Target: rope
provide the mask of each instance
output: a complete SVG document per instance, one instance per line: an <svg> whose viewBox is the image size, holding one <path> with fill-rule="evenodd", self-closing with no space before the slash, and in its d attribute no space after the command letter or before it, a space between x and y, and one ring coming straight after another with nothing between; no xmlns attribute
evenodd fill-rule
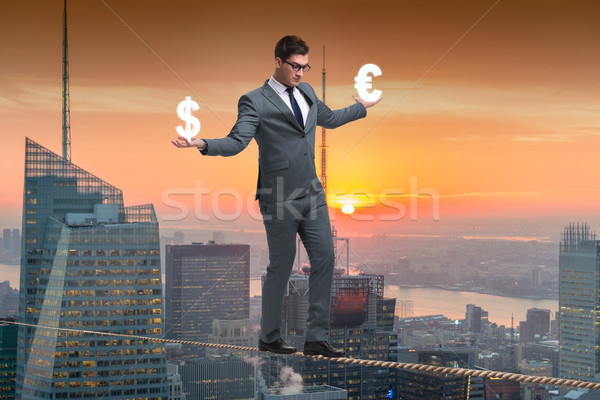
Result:
<svg viewBox="0 0 600 400"><path fill-rule="evenodd" d="M529 383L596 390L600 390L600 383L567 379L535 376L505 372L435 366L423 364L361 359L344 357L330 357L305 355L299 351L288 356L299 356L321 360L327 360L332 362L373 367L401 369L440 374L475 377L483 377L516 381L523 383ZM0 321L0 324L10 324L61 331L75 332L108 336L147 340L151 343L174 343L213 348L235 350L247 352L263 352L253 347L191 341L157 338L126 334L44 326L10 321Z"/></svg>

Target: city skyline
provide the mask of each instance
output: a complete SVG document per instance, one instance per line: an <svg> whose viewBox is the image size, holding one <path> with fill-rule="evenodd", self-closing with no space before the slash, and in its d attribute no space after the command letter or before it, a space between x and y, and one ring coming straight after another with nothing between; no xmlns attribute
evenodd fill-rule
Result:
<svg viewBox="0 0 600 400"><path fill-rule="evenodd" d="M439 220L468 217L597 216L594 198L598 191L588 183L597 181L594 150L600 130L594 117L597 107L594 73L600 65L594 46L600 32L593 20L600 6L590 1L568 6L557 2L462 2L457 5L434 3L381 2L364 12L362 5L348 4L344 10L308 1L297 11L297 21L276 20L275 3L263 2L258 5L197 4L186 0L168 8L159 2L69 2L69 20L73 161L110 179L130 193L127 203L153 202L162 225L204 225L263 229L261 221L247 216L256 206L251 199L257 174L255 144L233 159L202 159L194 151L182 152L169 145L179 123L175 106L188 95L200 104L201 137L224 137L234 123L238 96L260 85L272 73L272 49L278 37L292 32L300 35L311 45L310 62L313 68L304 78L320 93L322 46L327 46L328 104L335 108L351 104L355 77L361 64L376 63L384 74L374 79L374 87L383 91L384 101L355 125L331 131L328 138L330 194L366 191L372 198L359 197L356 216L375 215L374 221L355 221L337 211L335 218L352 230L395 228L410 220L413 176L418 190L430 189L439 195ZM0 204L0 225L19 226L17 211L21 200L23 139L27 135L56 151L60 150L61 40L62 1L36 1L33 7L14 3L4 6L0 47L5 59L0 77L0 128L3 132L4 155L0 167L17 174L3 174L2 183L7 190ZM432 220L432 203L427 193L419 200L418 220ZM186 204L188 219L173 220L180 212L164 200ZM190 193L198 189L209 191L198 210ZM126 162L107 162L107 154L118 155ZM194 212L210 216L207 222L194 217ZM239 205L245 209L240 218L233 218ZM230 190L236 194L217 196L219 191ZM330 197L331 206L339 207L341 203ZM230 219L217 219L217 210ZM381 222L380 215L394 220Z"/></svg>
<svg viewBox="0 0 600 400"><path fill-rule="evenodd" d="M449 177L450 179L442 184L452 187L454 183L454 189L464 187L466 189L471 187L472 184L482 184L475 173L474 179L459 179L453 176L451 172L456 169L459 163L443 166L444 160L456 161L454 158L457 155L436 157L435 152L438 151L438 156L446 151L450 146L446 146L447 142L461 142L465 144L461 151L467 151L469 147L472 151L466 155L474 156L473 158L465 158L463 166L476 165L482 167L482 171L488 168L488 173L491 167L492 172L499 174L500 169L503 174L510 175L510 169L513 173L510 177L515 181L510 181L509 184L523 185L521 180L527 180L527 185L544 185L547 184L549 179L546 175L549 168L558 168L548 161L554 161L559 158L556 154L553 156L549 153L543 155L542 159L549 163L542 162L544 168L531 162L536 158L533 154L518 158L518 147L516 144L511 150L516 150L516 153L505 153L511 155L515 161L514 165L510 165L511 168L505 168L506 170L502 170L503 164L492 165L493 163L472 163L473 160L476 160L481 154L480 151L484 151L476 146L468 145L465 142L485 142L480 136L469 134L467 137L456 137L456 136L435 136L435 134L447 134L446 127L442 128L443 121L452 121L458 117L465 117L463 122L467 121L472 123L473 116L470 112L477 111L477 107L472 107L473 104L464 103L463 90L468 92L472 82L461 81L461 85L453 86L444 80L437 81L433 80L434 86L421 88L418 83L428 81L431 76L429 72L434 75L437 71L437 65L440 64L440 67L446 60L446 56L451 57L455 47L458 49L463 44L463 39L468 40L471 30L475 31L479 27L479 22L483 20L496 9L498 2L490 4L489 8L486 8L477 21L464 32L464 34L448 47L447 51L432 64L430 70L419 76L414 85L406 85L404 94L401 94L399 100L388 111L376 115L377 121L369 127L367 126L364 132L354 132L359 135L354 137L353 144L345 143L350 146L345 153L342 154L339 152L337 154L339 161L351 156L356 146L367 146L366 149L362 149L362 160L352 163L351 168L343 171L353 178L346 181L340 180L342 186L336 186L332 192L338 193L340 188L343 186L343 182L349 182L350 190L356 190L371 193L374 200L368 198L367 201L357 200L356 207L360 211L361 206L372 210L369 211L376 215L381 215L381 206L386 204L382 199L385 198L383 192L391 195L392 199L412 200L410 196L416 192L422 195L419 199L420 204L424 201L428 208L429 204L426 196L431 194L434 197L433 207L433 219L435 219L437 194L442 200L449 201L452 206L453 202L458 202L458 206L455 203L453 208L448 208L448 202L442 202L440 211L442 211L442 216L455 216L460 214L461 207L469 207L469 215L476 215L481 212L485 202L475 204L469 203L468 199L487 199L486 201L494 202L503 205L497 205L496 209L501 209L524 193L518 191L494 191L494 192L472 191L472 192L458 193L458 192L441 192L442 187L429 184L437 179L442 179L438 177L428 181L431 175L424 175L418 173L401 174L398 171L404 167L402 158L398 159L400 162L397 165L386 161L386 158L380 155L386 155L388 152L390 156L395 150L403 151L402 147L398 147L393 133L397 133L397 125L404 123L400 120L406 116L407 121L413 122L418 128L415 132L420 130L426 134L418 140L411 138L414 142L409 139L406 143L409 147L425 149L425 154L433 152L432 160L435 160L427 166L430 169L424 168L422 171L430 172L435 170L444 172L439 175ZM228 201L226 196L232 196L236 202L238 199L231 193L239 193L244 205L248 205L249 202L246 202L246 192L244 192L244 185L247 185L247 182L254 182L253 171L247 168L226 168L222 174L210 174L217 175L216 186L213 183L204 179L204 176L199 173L202 179L187 180L187 185L173 186L172 183L178 179L176 177L183 174L179 172L188 170L182 164L179 170L175 170L176 174L170 175L168 167L166 168L163 165L170 165L168 157L162 157L161 153L152 151L152 147L158 140L144 140L142 143L149 143L150 145L141 148L147 151L141 151L139 156L135 151L128 153L129 157L122 157L125 159L127 168L124 169L122 164L117 163L106 163L106 156L103 157L104 162L100 163L101 167L108 167L109 172L122 172L118 176L135 184L146 181L156 183L157 187L168 182L168 186L162 186L163 190L159 202L153 201L159 208L162 207L163 212L166 210L168 215L167 198L165 192L174 196L189 195L190 193L189 189L196 190L197 193L200 187L198 184L200 181L203 190L207 191L207 199L211 199L207 202L210 205L208 214L210 218L212 211L213 217L216 216L215 207L217 211L227 216L231 215L230 208L238 205ZM423 113L425 102L421 105L417 100L417 107L411 109L409 105L409 113L400 112L400 116L397 115L398 110L396 108L397 105L401 106L405 96L408 99L419 93L420 88L425 92L425 99L432 99L427 97L427 92L432 90L433 87L433 94L440 93L436 91L440 88L457 88L460 87L462 89L457 91L459 100L463 100L462 104L461 101L458 101L458 104L449 103L442 108L433 107L433 113L430 110ZM564 146L558 154L564 156L578 157L579 162L585 154L582 152L565 152L564 145L565 143L581 142L581 135L575 131L575 139L565 138L561 132L554 136L536 132L539 135L536 137L518 136L513 138L513 140L507 140L512 142L536 142L545 141L554 142L556 140ZM549 191L528 191L525 196L528 197L516 208L512 208L511 216L519 216L520 213L526 212L528 209L530 212L535 204L536 212L543 212L544 206L549 206L549 203L536 203L536 200L544 200L546 196L556 192L562 192L564 190L554 188ZM117 155L118 152L123 150L123 146L119 146L120 142L127 144L127 137L117 137L108 129L103 132L103 140L99 141L108 143L105 151L102 151L102 144L93 147L93 156L91 152L85 157L86 160L92 160L97 153L113 154ZM138 39L139 43L144 44L145 48L154 54L164 67L168 67L173 72L176 71L170 66L170 63L161 57L143 38L135 29L132 28L116 9L116 5L112 6L109 3L102 1L102 4L108 11L110 11L117 20L122 23L123 26L129 29L131 33ZM122 85L122 82L108 88L110 94L107 94L107 102L114 103L113 99L127 99L128 93L140 93L139 91L130 92L131 87L127 86L128 82ZM534 109L523 105L525 120L532 115L548 127L554 122L558 124L551 127L555 128L565 122L560 117L564 117L564 115L560 114L551 117L557 117L553 120L548 114L526 114ZM109 107L102 110L102 107L94 109L91 114L99 115L101 110L108 115L107 122L112 124L112 114L114 115L115 109L111 110L110 107L117 107L115 104L103 104ZM429 121L415 119L415 116L425 116L430 119L433 114L435 121L436 113L446 114L440 120L440 125L436 127L432 125L428 125ZM341 93L346 90L344 84L338 83L337 87L334 80L331 91L335 94L332 97L335 100L342 101ZM154 163L162 168L163 176L160 173L153 173L153 166L149 164L148 152L150 154L158 154L158 162ZM563 202L564 198L559 197L554 205L558 204L558 209L553 209L552 212L560 214L561 210L572 207L574 203ZM217 108L211 108L209 101L201 101L202 105L212 112L215 118L225 126L224 119L220 117ZM156 117L162 121L167 121L161 117L165 117L167 113L155 112L156 115L151 115L151 113L140 114L140 110L134 111L138 113L137 117L144 115L140 118L133 119L145 119ZM370 147L368 141L371 135L379 133L380 135L385 140L379 143L377 148ZM487 110L478 118L483 121L482 124L489 127L490 120L497 122L494 113L487 114ZM376 87L386 91L391 83L398 83L392 80L376 79ZM207 209L205 204L204 208L199 209L197 202L190 207L190 202L187 201L187 206L195 212L196 219L203 220L198 217L199 211L204 214ZM118 114L127 114L132 111L132 104L127 104L127 101L123 104L118 105L123 107L119 108ZM582 204L581 199L570 199L572 202L578 202L575 208L579 211L587 209L581 205L585 203L585 199ZM396 208L397 202L387 202L388 210L403 212L400 208ZM215 193L218 193L220 190L231 189L231 193L224 192L224 197L218 197L218 202L215 202ZM237 226L236 221L225 220L217 218L221 224ZM164 90L160 85L160 79L155 80L159 85L155 89L148 86L142 86L142 93L146 89ZM180 83L183 83L185 87L198 95L198 92L182 78ZM538 179L527 179L535 175L536 169L539 167L540 171L543 169L545 174L537 176ZM379 129L384 127L388 119L396 121L394 127L391 123L388 130ZM88 99L94 98L94 101L103 97L89 90L90 97ZM406 207L406 213L413 217L412 209L408 209L414 205L410 201ZM137 176L137 179L131 179L131 174L135 174L137 167L142 173ZM515 168L520 165L521 171L526 170L526 173L514 174ZM503 178L494 183L501 185L508 182L508 178ZM207 163L203 161L194 161L196 163L192 165L206 166ZM581 172L581 162L577 166L579 175L584 175L587 171ZM241 162L253 162L252 160L248 160L248 156L245 159L233 165L243 165ZM426 212L418 214L415 212L415 215L431 217L432 215ZM522 121L518 121L527 128L530 128L537 124L523 124ZM230 185L222 184L222 180L226 181L230 179L233 184ZM18 109L19 101L8 104L10 108L16 105ZM382 203L379 206L370 207L370 203L376 202ZM240 80L239 85L250 84L249 81ZM223 76L223 82L230 84L230 81L226 81L229 76ZM146 94L147 96L160 98L160 96L153 96L151 91ZM503 137L500 133L495 136L496 141ZM594 177L586 176L588 178L578 182L586 182ZM7 81L18 82L18 79L15 80L12 76ZM132 133L142 128L138 127L131 129ZM147 136L154 138L152 129ZM219 165L221 162L231 162L231 160L223 161L223 160L216 161ZM488 140L483 146L486 150L489 151L485 144L490 144ZM332 202L331 205L336 207L340 204ZM214 89L215 93L219 95L223 93ZM208 225L216 221L208 219ZM209 73L210 78L219 77ZM439 102L433 101L431 104L439 105ZM461 129L466 128L469 125L465 123ZM396 160L397 157L388 157L391 160ZM521 93L516 90L511 95ZM385 149L382 154L377 149ZM147 192L134 192L139 195ZM567 184L572 184L577 182L568 181ZM499 201L500 199L507 199L507 202ZM429 127L431 131L427 131L424 127ZM168 39L168 35L165 35L164 41ZM418 169L419 163L413 165ZM129 64L124 70L131 68ZM483 211L490 212L494 208ZM445 71L452 76L451 71ZM494 104L495 107L501 106L499 104ZM167 219L167 221L174 221L174 219ZM584 190L586 192L589 192L587 187ZM95 126L93 123L87 126ZM245 171L239 174L237 171ZM584 179L580 176L576 179ZM397 197L409 195L409 197ZM383 67L386 64L380 63ZM140 87L133 87L138 90ZM311 54L315 53L313 45L313 52ZM344 57L344 53L339 56ZM96 78L91 78L90 82ZM102 83L97 83L97 85L102 85ZM21 105L26 104L21 101ZM174 125L181 121L176 121ZM252 147L248 151L252 152ZM390 188L395 190L390 192ZM251 71L251 68L248 68L248 71ZM544 90L547 90L547 87L544 87ZM337 146L334 152L337 152ZM118 159L118 156L112 159ZM175 179L166 179L175 177ZM160 121L157 126L161 125ZM497 86L495 90L499 90ZM558 103L552 105L557 106ZM465 112L464 116L461 112ZM93 117L89 121L92 122ZM506 140L508 136L504 136ZM99 147L100 151L96 151ZM114 153L108 151L113 150ZM244 57L239 57L244 60ZM389 71L384 67L384 70ZM232 82L237 82L235 79ZM572 114L569 117L574 117ZM389 146L384 146L389 143ZM159 161L164 161L164 164ZM564 165L559 165L564 168ZM448 213L449 209L452 212ZM532 170L531 166L534 165ZM437 131L435 129L441 129Z"/></svg>
<svg viewBox="0 0 600 400"><path fill-rule="evenodd" d="M373 233L398 221L470 217L578 216L597 215L593 198L598 192L587 183L596 181L593 150L599 130L595 123L594 83L583 86L598 61L591 51L595 31L589 18L565 26L564 37L543 38L567 11L553 3L542 12L498 1L481 4L466 3L465 13L445 24L438 14L436 29L412 41L421 43L412 56L424 67L422 73L403 67L403 59L389 55L373 60L401 42L398 31L371 49L367 39L356 39L356 56L334 49L328 59L333 59L334 76L346 76L351 79L334 78L328 92L333 108L349 104L353 77L361 64L375 62L381 65L385 76L375 79L375 87L390 94L391 102L375 112L360 127L332 133L330 145L330 190L335 194L347 190L371 194L351 199L330 197L330 206L337 209L346 201L358 209L354 218L336 215L349 232L369 222ZM114 181L133 195L124 204L152 202L159 212L154 236L158 237L158 221L172 229L180 224L235 228L263 227L251 197L255 181L256 150L251 146L243 155L231 160L202 159L193 151L185 155L169 147L173 129L180 121L174 117L174 107L189 90L202 105L198 115L204 125L200 137L220 137L227 133L235 113L235 99L262 81L254 78L268 69L270 33L257 31L257 50L244 42L244 49L227 47L235 33L219 35L214 31L210 42L203 38L197 45L215 46L210 52L199 51L186 61L199 69L197 73L182 62L181 54L194 52L182 44L170 46L177 33L207 32L206 26L183 29L172 10L161 15L159 3L148 3L142 13L136 13L137 2L124 6L103 0L99 4L73 6L80 14L80 46L114 45L105 52L123 69L97 68L103 63L90 61L100 53L82 54L80 62L87 66L79 87L72 84L72 93L80 92L85 100L73 109L80 113L83 131L78 151L76 119L74 125L74 162ZM0 112L9 117L0 122L0 131L21 131L19 139L58 142L59 130L51 128L55 94L46 69L25 68L20 72L9 62L6 75L0 73L0 88L16 89L0 99ZM508 31L498 28L511 9L533 16L538 25L509 18L515 40L508 47L496 46L497 53L517 55L501 67L494 63L501 56L487 52L484 38L497 43ZM82 40L96 36L111 23L83 28L81 16L98 12L97 5L113 19L115 31L105 30L104 43ZM319 25L313 26L312 38L297 31L310 43L313 75L306 78L318 89ZM533 74L532 65L541 60L553 61L557 50L549 47L551 40L572 61L549 67L546 73ZM385 3L379 5L390 13L399 9L420 15L441 13L442 7L394 5ZM10 210L11 191L0 204L0 224L15 225ZM17 140L11 136L6 142L5 171L18 152ZM159 15L168 22L159 36L148 23ZM206 54L219 61L222 71L213 70L198 58ZM28 50L0 42L0 48L20 57ZM531 79L509 82L514 69ZM218 15L225 15L218 5L199 7ZM351 18L360 13L351 6L341 13ZM31 23L40 22L45 4L41 5ZM26 117L38 104L40 119ZM5 173L3 185L12 188L12 177ZM189 211L187 218L175 218L183 208ZM584 17L582 6L569 16ZM531 54L522 53L532 44L539 44ZM575 38L586 37L580 47L573 45ZM528 34L518 38L526 44L517 43L519 28ZM426 47L431 41L441 54ZM161 75L160 69L171 74L170 80ZM23 209L23 232L28 217ZM239 204L246 208L236 217ZM372 215L372 221L357 218ZM335 30L337 23L322 31ZM22 39L30 39L43 28ZM379 24L392 23L389 17ZM205 196L200 206L198 194ZM133 70L140 74L130 79ZM574 76L564 77L567 70Z"/></svg>

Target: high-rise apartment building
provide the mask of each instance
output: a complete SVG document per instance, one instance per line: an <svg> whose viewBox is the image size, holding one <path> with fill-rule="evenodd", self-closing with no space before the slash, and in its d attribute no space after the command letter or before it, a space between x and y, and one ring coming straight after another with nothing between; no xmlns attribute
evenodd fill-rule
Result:
<svg viewBox="0 0 600 400"><path fill-rule="evenodd" d="M95 399L167 399L168 393L164 345L151 339L164 337L164 332L158 222L152 205L124 207L122 191L27 138L26 143L20 288L19 321L30 325L19 327L16 388L17 398L31 400L86 398ZM132 339L77 332L78 329L145 336L149 339ZM55 330L48 328L72 329L76 331Z"/></svg>
<svg viewBox="0 0 600 400"><path fill-rule="evenodd" d="M180 340L206 341L212 332L213 320L249 319L249 280L250 246L242 244L217 244L211 241L207 244L197 243L187 245L166 245L166 325L168 338Z"/></svg>
<svg viewBox="0 0 600 400"><path fill-rule="evenodd" d="M559 267L559 374L561 378L588 380L593 380L594 376L600 372L600 334L598 328L600 321L600 243L587 225L572 224L565 229L560 246Z"/></svg>

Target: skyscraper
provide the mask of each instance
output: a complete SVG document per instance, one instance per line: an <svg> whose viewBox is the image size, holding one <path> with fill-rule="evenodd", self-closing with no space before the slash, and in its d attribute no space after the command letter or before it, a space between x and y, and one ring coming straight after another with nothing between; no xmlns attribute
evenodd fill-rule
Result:
<svg viewBox="0 0 600 400"><path fill-rule="evenodd" d="M11 254L14 255L18 256L20 253L21 239L21 235L19 229L16 228L12 230L11 239L12 240L11 247Z"/></svg>
<svg viewBox="0 0 600 400"><path fill-rule="evenodd" d="M469 332L477 333L481 333L486 331L488 327L488 312L479 307L469 303L466 307L466 327Z"/></svg>
<svg viewBox="0 0 600 400"><path fill-rule="evenodd" d="M586 224L578 225L571 224L565 229L560 246L559 267L559 374L561 378L588 380L592 380L596 374L600 373L600 335L598 328L600 321L600 243Z"/></svg>
<svg viewBox="0 0 600 400"><path fill-rule="evenodd" d="M5 229L7 228L3 229L3 246L6 251L11 251L12 241L11 229Z"/></svg>
<svg viewBox="0 0 600 400"><path fill-rule="evenodd" d="M158 222L152 205L124 207L122 191L27 138L26 143L20 290L19 321L33 326L19 326L17 365L17 398L26 399L100 398L121 399L142 398L158 400L167 398L166 362L163 344L147 339L130 339L48 329L43 327L80 329L139 335L154 338L164 337L164 329L160 267Z"/></svg>
<svg viewBox="0 0 600 400"><path fill-rule="evenodd" d="M18 329L16 325L8 324L3 324L3 320L14 322L14 319L10 318L1 318L0 321L0 400L4 400L15 399L15 383L17 351L17 339Z"/></svg>
<svg viewBox="0 0 600 400"><path fill-rule="evenodd" d="M543 339L543 337L548 335L550 331L550 310L544 309L531 308L527 310L526 319L526 331L521 333L521 335L525 335L526 342L531 342Z"/></svg>
<svg viewBox="0 0 600 400"><path fill-rule="evenodd" d="M207 244L196 243L188 245L166 245L166 317L167 337L173 339L199 341L206 341L212 332L213 320L234 319L249 319L249 280L250 246L242 244L217 244L211 242Z"/></svg>
<svg viewBox="0 0 600 400"><path fill-rule="evenodd" d="M14 316L18 314L19 304L19 291L11 287L9 281L0 282L0 317L10 316Z"/></svg>
<svg viewBox="0 0 600 400"><path fill-rule="evenodd" d="M520 383L513 380L503 379L485 378L484 382L485 382L486 399L521 400L520 391Z"/></svg>
<svg viewBox="0 0 600 400"><path fill-rule="evenodd" d="M334 347L344 349L348 357L369 359L397 361L397 334L392 332L395 309L395 299L384 297L384 275L365 274L345 275L341 269L335 269L332 285L332 289L330 342ZM346 389L350 399L387 399L391 389L395 386L395 373L390 370L338 363L322 360L289 358L285 361L302 375L306 386L327 385ZM304 274L293 274L288 284L288 290L284 299L283 326L287 339L298 348L302 350L305 335L308 312L308 289L309 269L304 268ZM270 387L277 381L279 374L278 356L271 356L270 362L263 367L267 383Z"/></svg>

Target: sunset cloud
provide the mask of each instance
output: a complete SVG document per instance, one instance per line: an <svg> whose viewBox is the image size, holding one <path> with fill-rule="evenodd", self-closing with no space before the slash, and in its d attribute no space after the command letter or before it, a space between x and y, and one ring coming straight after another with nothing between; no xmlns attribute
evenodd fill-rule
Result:
<svg viewBox="0 0 600 400"><path fill-rule="evenodd" d="M382 75L373 79L373 88L383 91L383 102L368 110L368 117L327 133L328 183L331 190L366 188L377 196L389 188L406 188L399 201L410 201L410 177L418 177L418 188L432 188L439 192L442 215L475 213L490 216L536 213L597 213L595 182L600 181L597 157L600 140L599 110L600 30L596 17L600 14L600 2L584 0L572 3L542 1L507 2L491 0L451 3L444 1L413 2L387 0L359 7L309 0L296 9L293 20L275 17L280 3L271 0L244 3L180 1L177 7L160 0L105 1L101 2L69 2L69 46L73 161L120 188L139 203L161 203L162 193L170 188L191 188L197 179L214 192L221 188L233 188L248 198L256 186L258 152L255 143L234 158L202 157L196 152L177 149L170 144L180 120L176 114L177 104L189 95L200 105L201 137L214 138L225 136L236 121L238 97L262 85L273 72L273 46L284 34L297 33L309 43L311 71L303 78L321 95L324 44L326 48L327 104L336 109L353 104L354 79L362 64L373 63L381 67ZM25 135L60 153L62 93L62 1L36 0L4 4L0 29L0 131L3 137L0 170L19 172L2 176L4 207L20 208ZM316 164L320 165L320 147L315 148ZM322 138L317 130L317 146Z"/></svg>

